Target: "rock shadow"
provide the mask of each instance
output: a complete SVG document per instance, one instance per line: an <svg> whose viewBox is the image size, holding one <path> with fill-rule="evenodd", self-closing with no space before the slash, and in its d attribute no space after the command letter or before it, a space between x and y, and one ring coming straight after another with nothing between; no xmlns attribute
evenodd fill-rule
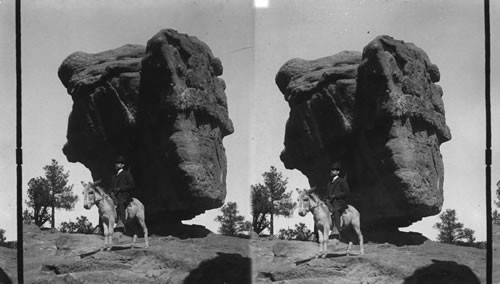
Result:
<svg viewBox="0 0 500 284"><path fill-rule="evenodd" d="M316 259L316 257L312 257L307 259L297 261L296 260L295 265L298 266L311 261L312 260Z"/></svg>
<svg viewBox="0 0 500 284"><path fill-rule="evenodd" d="M100 249L86 253L81 254L79 255L80 259L87 258L85 257L91 256L101 251L100 250Z"/></svg>
<svg viewBox="0 0 500 284"><path fill-rule="evenodd" d="M420 233L414 232L405 232L401 231L397 228L386 228L382 230L373 230L367 229L363 231L364 242L384 243L388 243L400 247L400 246L415 245L420 245L429 240L428 238L424 236Z"/></svg>
<svg viewBox="0 0 500 284"><path fill-rule="evenodd" d="M215 283L213 284L222 283L251 283L251 259L237 254L217 252L218 256L212 259L201 262L199 266L190 272L190 273L184 281L183 284L206 283Z"/></svg>
<svg viewBox="0 0 500 284"><path fill-rule="evenodd" d="M315 256L303 260L299 260L294 262L296 266L302 265L315 259L326 259L333 258L346 257L347 255L347 253L328 253L323 257ZM352 254L352 252L349 256L351 257L358 256L358 254Z"/></svg>
<svg viewBox="0 0 500 284"><path fill-rule="evenodd" d="M166 225L165 224L155 225L154 224L150 226L151 228L148 227L148 231L149 231L153 234L160 236L171 236L176 237L181 239L198 238L204 238L213 232L200 225L188 225L180 223L175 223Z"/></svg>
<svg viewBox="0 0 500 284"><path fill-rule="evenodd" d="M118 251L123 250L132 249L132 245L114 245L108 250L105 249L101 252L105 252ZM80 259L82 259L93 255L101 251L101 249L98 249L93 251L85 253L79 255ZM136 246L136 247L133 248L141 248Z"/></svg>
<svg viewBox="0 0 500 284"><path fill-rule="evenodd" d="M347 253L327 253L324 258L326 259L330 258L334 258L343 257L347 256Z"/></svg>
<svg viewBox="0 0 500 284"><path fill-rule="evenodd" d="M479 279L469 267L465 265L459 264L453 261L442 261L433 259L433 264L418 269L409 277L405 279L404 284L442 284L448 283L463 284L479 284L481 283Z"/></svg>
<svg viewBox="0 0 500 284"><path fill-rule="evenodd" d="M13 283L12 281L5 271L1 268L0 269L0 283L3 284L9 284Z"/></svg>

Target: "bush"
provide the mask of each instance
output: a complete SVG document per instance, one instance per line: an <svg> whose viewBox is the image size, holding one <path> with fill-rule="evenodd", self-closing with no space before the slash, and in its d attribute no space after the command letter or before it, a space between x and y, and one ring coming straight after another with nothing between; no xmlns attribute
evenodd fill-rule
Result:
<svg viewBox="0 0 500 284"><path fill-rule="evenodd" d="M279 232L278 238L284 240L294 240L307 241L311 239L312 233L306 226L304 223L298 223L300 224L295 224L295 229L281 229Z"/></svg>
<svg viewBox="0 0 500 284"><path fill-rule="evenodd" d="M87 217L85 216L79 216L81 217L77 217L77 222L75 223L71 221L69 222L62 222L60 227L59 230L64 233L75 233L88 234L92 234L94 230L92 223L88 221Z"/></svg>

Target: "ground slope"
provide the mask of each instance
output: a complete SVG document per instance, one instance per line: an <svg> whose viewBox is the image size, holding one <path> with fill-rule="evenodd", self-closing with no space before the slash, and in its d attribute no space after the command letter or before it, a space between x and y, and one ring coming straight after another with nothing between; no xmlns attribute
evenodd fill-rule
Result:
<svg viewBox="0 0 500 284"><path fill-rule="evenodd" d="M248 255L248 240L223 236L211 233L189 238L168 236L164 237L150 236L150 248L143 248L144 241L141 237L138 242L139 248L130 248L131 237L115 235L113 249L109 251L98 251L103 243L103 237L95 235L67 234L58 232L40 231L35 227L24 226L24 265L25 283L179 283L250 283L250 259Z"/></svg>
<svg viewBox="0 0 500 284"><path fill-rule="evenodd" d="M500 224L493 224L493 233L492 237L493 249L493 272L492 270L493 275L492 280L493 278L493 283L500 283Z"/></svg>
<svg viewBox="0 0 500 284"><path fill-rule="evenodd" d="M4 247L0 247L0 283L4 284L5 283L17 283L17 251L18 250Z"/></svg>
<svg viewBox="0 0 500 284"><path fill-rule="evenodd" d="M328 256L324 259L314 258L319 246L312 242L265 240L261 239L251 241L251 249L254 263L253 274L256 283L397 283L486 283L486 250L474 248L457 246L427 241L421 245L407 246L397 246L389 244L376 244L370 243L365 246L365 255L359 255L359 246L354 246L354 256L346 256L346 245L341 243L335 251L330 245Z"/></svg>

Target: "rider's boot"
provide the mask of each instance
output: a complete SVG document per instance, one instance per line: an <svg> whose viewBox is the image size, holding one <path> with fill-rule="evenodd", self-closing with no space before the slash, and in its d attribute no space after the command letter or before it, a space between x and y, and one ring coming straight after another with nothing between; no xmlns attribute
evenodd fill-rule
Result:
<svg viewBox="0 0 500 284"><path fill-rule="evenodd" d="M332 229L330 234L330 238L333 238L338 240L340 239L340 235L339 228L338 230L340 224L340 220L336 220L337 218L336 213L332 214ZM340 217L339 215L338 218Z"/></svg>
<svg viewBox="0 0 500 284"><path fill-rule="evenodd" d="M123 222L125 214L125 206L120 204L117 209L117 222L115 228L121 228L123 231L124 226L124 222Z"/></svg>

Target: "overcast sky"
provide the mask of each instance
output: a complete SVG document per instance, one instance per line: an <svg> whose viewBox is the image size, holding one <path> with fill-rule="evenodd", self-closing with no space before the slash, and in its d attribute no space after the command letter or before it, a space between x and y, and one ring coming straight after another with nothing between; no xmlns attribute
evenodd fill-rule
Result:
<svg viewBox="0 0 500 284"><path fill-rule="evenodd" d="M485 190L484 165L485 132L484 91L484 29L482 1L359 1L308 1L270 0L267 9L252 9L252 1L111 1L41 0L22 2L23 111L23 146L24 154L23 177L24 193L30 178L43 175L43 168L54 157L70 172L70 183L74 184L74 191L81 197L81 181L90 181L90 173L83 165L68 163L62 153L72 101L57 76L57 69L66 56L76 51L93 53L111 49L130 43L145 45L148 39L163 28L172 28L196 37L208 44L215 56L220 58L223 64L230 115L235 127L235 133L223 139L228 159L227 201L237 201L240 212L250 219L249 194L250 184L262 182L262 174L273 164L288 178L290 189L308 187L307 179L297 171L285 170L279 158L283 145L284 130L289 108L274 82L275 73L290 58L314 59L335 54L344 50L360 50L378 35L388 35L414 44L426 51L432 62L440 68L447 122L454 138L441 146L445 169L443 209L456 209L459 220L467 227L474 229L478 240L485 240ZM13 0L2 0L0 4L0 48L7 51L0 54L0 80L3 102L0 109L2 131L9 134L0 137L2 196L0 202L0 228L6 229L8 238L15 237L15 114L14 33ZM97 221L97 209L85 211L80 201L73 212L56 212L56 224L86 214L95 225ZM439 220L434 215L408 228L434 239L438 232L431 226ZM276 219L276 231L303 222L311 226L313 217L297 217L289 219L281 218ZM213 220L220 210L212 210L191 221L216 231L218 226ZM500 123L500 116L496 109L500 106L498 81L492 81L493 125ZM492 3L492 33L498 24L499 4ZM499 178L499 168L493 165L493 186ZM500 158L494 139L494 163ZM498 50L499 42L493 37L492 48ZM492 79L500 71L494 65ZM491 62L498 62L494 55Z"/></svg>

